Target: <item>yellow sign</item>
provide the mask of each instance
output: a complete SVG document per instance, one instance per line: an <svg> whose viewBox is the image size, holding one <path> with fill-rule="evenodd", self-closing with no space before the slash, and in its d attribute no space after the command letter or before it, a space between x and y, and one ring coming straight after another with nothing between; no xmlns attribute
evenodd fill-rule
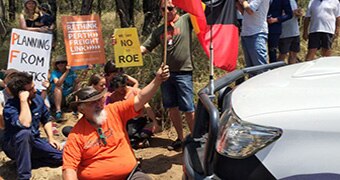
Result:
<svg viewBox="0 0 340 180"><path fill-rule="evenodd" d="M117 67L128 67L139 66L143 66L142 53L141 55L140 45L136 28L122 28L118 29L114 29L116 30L114 32L116 40L116 44L114 45L115 61Z"/></svg>

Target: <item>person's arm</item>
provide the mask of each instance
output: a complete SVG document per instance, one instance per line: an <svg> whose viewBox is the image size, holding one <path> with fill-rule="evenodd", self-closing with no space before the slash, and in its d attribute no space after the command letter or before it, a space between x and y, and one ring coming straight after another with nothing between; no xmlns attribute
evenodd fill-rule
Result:
<svg viewBox="0 0 340 180"><path fill-rule="evenodd" d="M64 169L62 172L62 174L63 180L77 180L78 178L77 179L77 174L76 170L72 169Z"/></svg>
<svg viewBox="0 0 340 180"><path fill-rule="evenodd" d="M50 145L56 149L61 150L62 150L62 146L61 145L58 141L54 139L53 134L52 126L52 122L50 122L52 121L48 122L44 125L44 129L48 139L49 144L52 144Z"/></svg>
<svg viewBox="0 0 340 180"><path fill-rule="evenodd" d="M48 31L47 27L43 26L44 27L27 27L25 19L23 14L21 14L19 18L19 25L20 29L22 29L32 31L40 32L44 32Z"/></svg>
<svg viewBox="0 0 340 180"><path fill-rule="evenodd" d="M334 35L336 39L339 35L340 21L340 17L337 17L336 20L336 25L335 34Z"/></svg>
<svg viewBox="0 0 340 180"><path fill-rule="evenodd" d="M142 46L140 46L140 48L142 55L143 55L149 52L146 47Z"/></svg>
<svg viewBox="0 0 340 180"><path fill-rule="evenodd" d="M61 87L65 80L67 76L70 71L70 66L66 66L66 70L62 75L60 78L54 78L53 80L56 86Z"/></svg>
<svg viewBox="0 0 340 180"><path fill-rule="evenodd" d="M138 88L139 87L139 83L137 79L133 78L133 77L126 74L124 74L127 78L128 85L133 86L131 87Z"/></svg>
<svg viewBox="0 0 340 180"><path fill-rule="evenodd" d="M32 117L30 109L28 100L29 94L29 92L27 91L22 91L20 92L19 93L20 105L20 109L19 118L18 118L21 125L25 127L31 127Z"/></svg>
<svg viewBox="0 0 340 180"><path fill-rule="evenodd" d="M134 97L134 108L136 112L140 111L149 100L151 99L158 89L162 82L168 79L170 75L168 65L162 65L159 69L156 74L156 77L145 87Z"/></svg>
<svg viewBox="0 0 340 180"><path fill-rule="evenodd" d="M293 16L293 14L291 6L289 1L285 0L282 1L283 5L283 9L284 13L282 13L282 16L277 17L279 23L280 21L281 23L286 21L292 18Z"/></svg>
<svg viewBox="0 0 340 180"><path fill-rule="evenodd" d="M303 39L307 41L308 39L308 30L310 21L310 17L306 17L304 18L303 29Z"/></svg>
<svg viewBox="0 0 340 180"><path fill-rule="evenodd" d="M254 13L254 12L249 3L247 2L249 1L243 0L239 0L239 2L241 6L243 9L244 10L240 12L242 12L246 11L249 15L253 15Z"/></svg>

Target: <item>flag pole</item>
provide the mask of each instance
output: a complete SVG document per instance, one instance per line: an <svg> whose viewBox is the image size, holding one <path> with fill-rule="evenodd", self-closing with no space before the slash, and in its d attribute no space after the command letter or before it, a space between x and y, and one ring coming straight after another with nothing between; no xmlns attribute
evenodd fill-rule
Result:
<svg viewBox="0 0 340 180"><path fill-rule="evenodd" d="M213 31L212 27L213 25L211 23L210 28L210 45L209 49L210 53L210 57L209 59L210 63L209 72L210 70L209 81L208 88L209 92L209 96L212 100L215 96L214 93L215 89L214 84L214 69L213 65L214 57L213 44L212 35L213 35L212 31ZM210 5L211 17L213 20L213 0L210 0Z"/></svg>
<svg viewBox="0 0 340 180"><path fill-rule="evenodd" d="M163 60L163 64L166 65L167 49L167 18L168 20L167 13L167 6L168 0L164 0L164 51L163 56L164 54Z"/></svg>

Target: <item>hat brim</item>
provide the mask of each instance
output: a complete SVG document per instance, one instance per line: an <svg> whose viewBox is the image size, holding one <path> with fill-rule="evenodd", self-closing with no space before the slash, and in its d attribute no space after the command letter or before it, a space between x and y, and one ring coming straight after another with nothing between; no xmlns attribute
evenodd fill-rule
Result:
<svg viewBox="0 0 340 180"><path fill-rule="evenodd" d="M102 98L107 93L107 89L104 90L100 93L85 100L77 100L70 103L71 108L72 107L75 107L82 103L91 102L96 101Z"/></svg>

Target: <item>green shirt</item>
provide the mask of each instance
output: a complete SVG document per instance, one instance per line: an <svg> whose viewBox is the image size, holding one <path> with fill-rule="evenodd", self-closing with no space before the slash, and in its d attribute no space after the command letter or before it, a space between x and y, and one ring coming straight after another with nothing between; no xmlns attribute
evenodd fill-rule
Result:
<svg viewBox="0 0 340 180"><path fill-rule="evenodd" d="M174 27L168 25L167 39L168 43L167 50L167 63L171 72L188 71L193 71L192 57L191 53L192 49L191 44L191 38L192 26L190 22L190 18L189 14L185 14L178 19L175 23ZM155 29L148 38L142 45L150 52L156 47L160 44L162 45L162 52L164 52L164 24Z"/></svg>

